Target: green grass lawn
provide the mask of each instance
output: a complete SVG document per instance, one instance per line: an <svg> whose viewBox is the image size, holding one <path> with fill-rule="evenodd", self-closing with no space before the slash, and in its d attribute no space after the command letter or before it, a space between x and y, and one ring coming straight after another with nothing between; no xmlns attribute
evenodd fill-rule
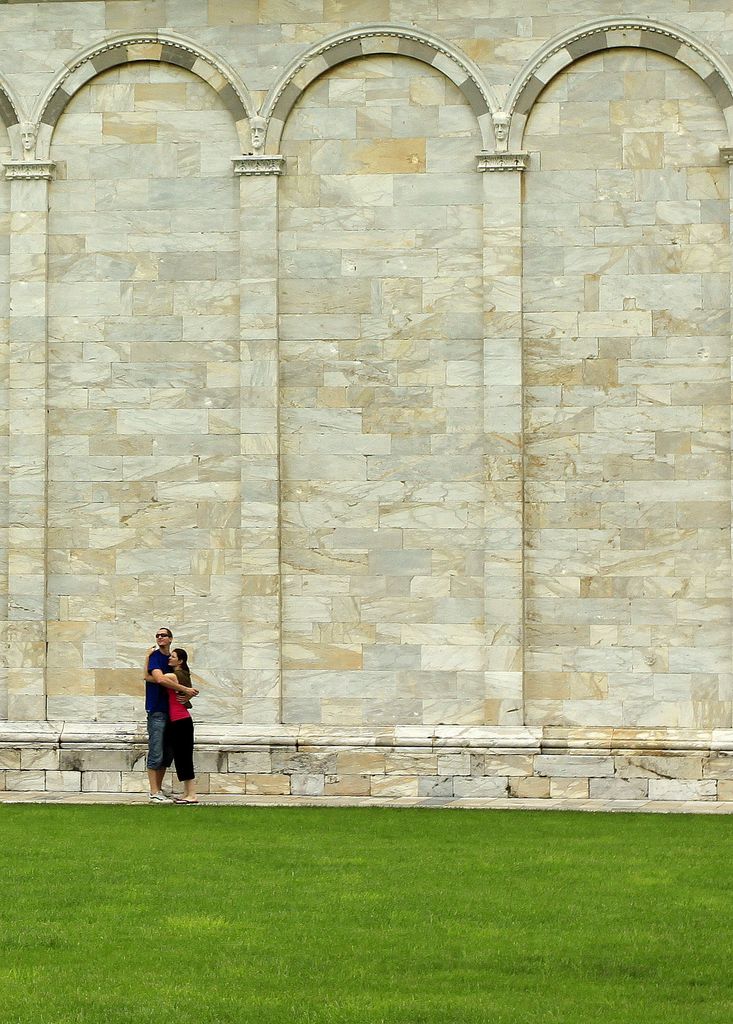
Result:
<svg viewBox="0 0 733 1024"><path fill-rule="evenodd" d="M1 805L0 809L0 1019L1 1023L93 1024L242 1024L353 1024L453 1022L504 1024L658 1024L729 1024L733 1013L731 844L733 820L725 817L435 810Z"/></svg>

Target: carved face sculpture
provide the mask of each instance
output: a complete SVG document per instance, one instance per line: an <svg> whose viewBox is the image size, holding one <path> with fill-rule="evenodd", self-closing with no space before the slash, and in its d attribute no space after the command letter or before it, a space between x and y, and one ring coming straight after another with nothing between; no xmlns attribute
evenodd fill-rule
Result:
<svg viewBox="0 0 733 1024"><path fill-rule="evenodd" d="M254 152L260 152L264 146L267 123L265 119L261 117L253 117L250 125L252 145Z"/></svg>
<svg viewBox="0 0 733 1024"><path fill-rule="evenodd" d="M508 116L505 114L497 114L494 118L494 126L495 138L498 143L503 142L507 139L508 133Z"/></svg>
<svg viewBox="0 0 733 1024"><path fill-rule="evenodd" d="M33 125L25 123L21 127L21 138L23 149L26 153L30 153L35 147L36 132Z"/></svg>

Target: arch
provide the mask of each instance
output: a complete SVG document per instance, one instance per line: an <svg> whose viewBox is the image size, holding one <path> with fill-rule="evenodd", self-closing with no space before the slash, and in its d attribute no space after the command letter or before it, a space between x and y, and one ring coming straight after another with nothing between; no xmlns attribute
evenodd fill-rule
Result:
<svg viewBox="0 0 733 1024"><path fill-rule="evenodd" d="M39 159L48 159L51 140L56 123L72 96L85 84L100 73L114 67L138 61L147 61L171 64L187 69L212 86L234 118L237 132L243 147L248 140L247 124L256 111L247 88L237 74L222 60L188 39L166 32L153 32L142 34L127 34L110 38L99 44L88 48L70 61L38 102L34 119L39 125L37 151Z"/></svg>
<svg viewBox="0 0 733 1024"><path fill-rule="evenodd" d="M23 150L20 131L20 124L26 120L23 110L19 103L14 99L12 91L6 79L0 75L0 119L4 124L8 132L10 142L12 159L17 160L22 158Z"/></svg>
<svg viewBox="0 0 733 1024"><path fill-rule="evenodd" d="M733 76L720 56L690 34L674 26L652 19L603 18L554 37L544 45L519 74L508 94L506 108L511 118L509 149L514 152L521 149L524 130L530 110L541 92L554 76L581 57L613 48L628 47L652 50L675 58L695 72L712 91L724 114L729 133L733 138Z"/></svg>
<svg viewBox="0 0 733 1024"><path fill-rule="evenodd" d="M0 118L7 128L19 123L23 118L19 111L18 105L13 98L10 87L4 77L0 75Z"/></svg>
<svg viewBox="0 0 733 1024"><path fill-rule="evenodd" d="M411 57L424 62L439 70L461 90L476 115L485 148L493 140L492 113L500 108L496 97L477 66L453 46L427 33L407 27L375 24L348 30L327 37L291 62L269 92L261 112L268 122L270 148L277 151L285 122L291 110L307 86L327 70L349 60L375 54L390 54Z"/></svg>

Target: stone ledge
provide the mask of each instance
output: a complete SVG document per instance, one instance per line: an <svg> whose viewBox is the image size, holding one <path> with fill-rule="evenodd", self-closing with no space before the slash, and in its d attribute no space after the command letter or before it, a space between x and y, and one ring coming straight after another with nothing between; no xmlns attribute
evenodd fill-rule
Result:
<svg viewBox="0 0 733 1024"><path fill-rule="evenodd" d="M599 813L703 814L724 815L733 814L733 801L658 800L640 799L599 799L465 798L461 799L437 798L335 796L251 795L218 794L213 797L204 796L201 802L203 806L278 807L381 807L435 809L577 811ZM147 795L143 793L129 793L16 791L12 792L0 792L0 804L129 805L148 805Z"/></svg>
<svg viewBox="0 0 733 1024"><path fill-rule="evenodd" d="M197 747L231 752L262 747L289 747L299 749L314 747L353 747L443 749L481 749L499 753L574 753L587 756L629 752L669 754L692 752L733 754L733 729L695 730L676 729L586 728L473 726L401 726L386 728L363 729L309 725L223 725L203 723L196 726ZM147 743L144 723L54 722L7 722L0 722L0 746L114 748Z"/></svg>

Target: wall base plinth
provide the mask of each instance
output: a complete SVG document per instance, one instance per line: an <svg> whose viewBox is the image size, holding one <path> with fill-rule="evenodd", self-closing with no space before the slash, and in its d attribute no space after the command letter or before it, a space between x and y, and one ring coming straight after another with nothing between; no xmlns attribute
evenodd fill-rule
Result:
<svg viewBox="0 0 733 1024"><path fill-rule="evenodd" d="M201 793L324 796L439 797L706 801L733 800L733 730L636 729L443 726L363 729L313 726L224 726L204 724L197 726L195 761ZM142 724L0 722L0 790L26 792L144 792L148 786L145 768L146 735Z"/></svg>

